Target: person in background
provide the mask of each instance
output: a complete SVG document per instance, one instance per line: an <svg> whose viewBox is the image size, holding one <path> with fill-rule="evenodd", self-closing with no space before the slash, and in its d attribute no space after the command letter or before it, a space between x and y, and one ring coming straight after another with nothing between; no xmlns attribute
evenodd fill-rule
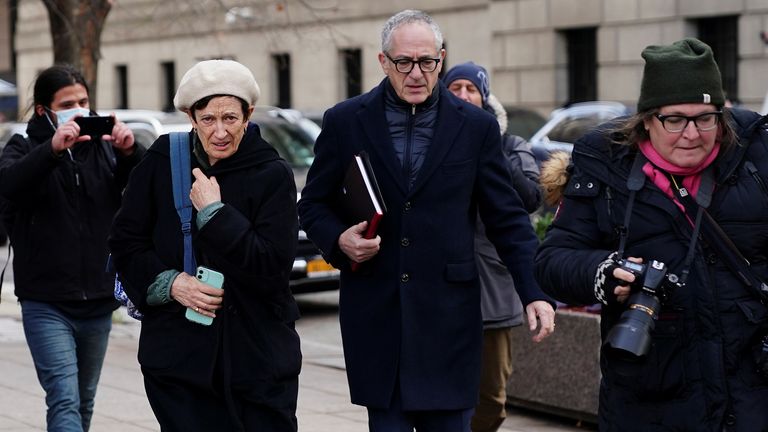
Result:
<svg viewBox="0 0 768 432"><path fill-rule="evenodd" d="M379 61L386 77L371 91L327 110L299 207L301 225L329 262L340 269L340 322L352 402L367 407L370 431L467 431L478 396L482 335L479 283L474 251L474 232L478 209L489 236L515 281L528 313L528 325L538 342L554 331L554 307L533 280L532 257L538 242L525 209L514 190L502 150L498 123L488 112L454 98L438 78L445 55L439 28L432 18L421 11L405 10L389 18L382 31ZM354 156L367 151L387 208L375 238L362 238L368 222L352 219L337 206L344 176ZM352 263L362 263L360 270L352 271Z"/></svg>
<svg viewBox="0 0 768 432"><path fill-rule="evenodd" d="M131 170L138 162L143 152L135 143L131 130L116 119L111 134L103 136L82 135L76 117L91 115L88 85L80 72L69 65L55 65L41 72L35 80L33 96L33 113L27 127L27 138L17 134L11 138L0 156L0 197L3 201L3 218L14 252L13 266L15 293L21 304L24 331L40 383L46 394L48 431L85 431L89 429L94 408L94 400L111 328L112 313L119 305L113 297L114 273L105 271L108 254L106 241L111 221L121 202L121 194Z"/></svg>
<svg viewBox="0 0 768 432"><path fill-rule="evenodd" d="M299 339L294 327L300 313L288 285L297 241L296 188L291 168L261 136L259 126L249 121L260 91L250 70L238 62L227 60L208 60L197 63L183 75L173 103L189 116L192 131L188 133L192 182L189 194L193 206L192 247L196 263L224 274L223 290L217 289L184 272L184 241L179 217L174 206L170 157L170 138L166 134L157 139L135 171L125 191L124 202L114 219L109 243L124 290L143 314L138 358L142 370L147 397L162 430L181 431L234 431L289 432L297 430L296 406L301 358ZM186 318L188 309L213 319L211 325L201 325Z"/></svg>
<svg viewBox="0 0 768 432"><path fill-rule="evenodd" d="M720 73L709 46L692 37L666 45L650 45L641 52L645 63L636 114L595 129L574 144L571 169L561 162L559 170L570 174L556 216L536 256L536 275L542 287L556 299L577 306L602 302L601 325L603 344L600 360L602 376L598 415L600 431L678 431L719 432L768 430L768 338L768 309L764 293L759 293L761 281L768 280L768 137L763 118L754 112L725 108Z"/></svg>
<svg viewBox="0 0 768 432"><path fill-rule="evenodd" d="M523 307L511 276L486 234L482 221L478 218L475 236L475 245L481 290L481 306L483 322L483 340L479 403L472 418L471 426L472 432L496 432L506 417L507 383L512 372L512 327L523 324ZM507 119L506 112L497 99L490 92L488 73L485 68L472 62L466 62L453 67L444 75L443 80L449 91L461 99L493 114L498 121L502 136L502 149L511 173L514 189L520 197L524 207L529 213L535 211L541 203L542 194L538 183L539 169L528 142L520 137L506 134Z"/></svg>

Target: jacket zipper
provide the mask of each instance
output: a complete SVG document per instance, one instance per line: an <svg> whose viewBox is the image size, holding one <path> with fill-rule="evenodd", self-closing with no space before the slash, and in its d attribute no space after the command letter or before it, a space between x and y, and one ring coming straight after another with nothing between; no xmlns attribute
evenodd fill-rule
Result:
<svg viewBox="0 0 768 432"><path fill-rule="evenodd" d="M67 151L69 157L73 164L73 170L75 179L75 183L76 187L80 187L80 182L79 169L72 154L71 149L68 148Z"/></svg>
<svg viewBox="0 0 768 432"><path fill-rule="evenodd" d="M405 147L403 150L403 171L408 189L410 189L411 181L411 161L413 120L415 117L416 105L413 104L409 116L407 113L406 126L406 140Z"/></svg>
<svg viewBox="0 0 768 432"><path fill-rule="evenodd" d="M81 187L80 178L80 170L77 164L71 151L71 149L67 149L68 154L70 159L72 163L74 175L75 182L75 186L74 197L73 196L74 203L77 208L77 213L80 213L81 206L80 185ZM78 232L82 237L82 230L83 230L81 218L78 217ZM82 300L88 300L87 292L83 287L82 294ZM81 262L81 274L85 274L84 269L84 263ZM84 284L82 286L84 287L88 284Z"/></svg>

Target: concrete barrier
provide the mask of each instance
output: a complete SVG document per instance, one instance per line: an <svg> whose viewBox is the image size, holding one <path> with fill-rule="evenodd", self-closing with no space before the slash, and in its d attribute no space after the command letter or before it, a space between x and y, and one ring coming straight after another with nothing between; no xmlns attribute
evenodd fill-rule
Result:
<svg viewBox="0 0 768 432"><path fill-rule="evenodd" d="M535 345L531 340L531 334L526 325L516 327L513 332L513 372L508 385L508 404L596 423L600 377L599 361L600 341L600 315L578 311L558 310L556 320L556 332L544 341Z"/></svg>

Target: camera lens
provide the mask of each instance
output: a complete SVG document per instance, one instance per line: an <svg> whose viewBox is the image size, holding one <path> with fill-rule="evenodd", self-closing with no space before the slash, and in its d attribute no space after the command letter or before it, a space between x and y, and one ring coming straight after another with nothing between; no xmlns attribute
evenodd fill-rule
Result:
<svg viewBox="0 0 768 432"><path fill-rule="evenodd" d="M660 303L658 298L638 291L629 298L629 307L621 315L618 322L610 331L603 345L605 349L604 353L608 356L629 360L638 360L648 353L651 343L650 333L655 327L655 317L659 309Z"/></svg>

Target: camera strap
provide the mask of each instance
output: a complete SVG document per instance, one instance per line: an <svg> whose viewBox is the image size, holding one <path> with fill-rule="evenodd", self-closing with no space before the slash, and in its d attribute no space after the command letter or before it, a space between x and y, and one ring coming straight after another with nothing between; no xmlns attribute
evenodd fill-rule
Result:
<svg viewBox="0 0 768 432"><path fill-rule="evenodd" d="M643 153L638 151L636 155L629 175L627 179L627 187L630 192L625 213L624 225L619 228L620 241L619 245L618 254L619 259L624 259L624 252L628 236L628 229L633 208L636 192L640 190L644 185L647 177L643 171L643 166L649 162ZM679 280L681 285L685 284L688 277L695 253L696 242L698 238L701 227L703 208L701 206L695 213L695 220L690 242ZM711 198L711 189L704 197L708 206ZM706 183L702 180L702 186L714 184L712 182Z"/></svg>
<svg viewBox="0 0 768 432"><path fill-rule="evenodd" d="M642 170L643 165L647 161L643 154L638 151L627 179L627 187L629 191L629 195L627 203L623 225L618 228L620 238L618 250L618 259L623 259L628 235L628 229L630 222L637 191L641 189L645 182L645 176Z"/></svg>

